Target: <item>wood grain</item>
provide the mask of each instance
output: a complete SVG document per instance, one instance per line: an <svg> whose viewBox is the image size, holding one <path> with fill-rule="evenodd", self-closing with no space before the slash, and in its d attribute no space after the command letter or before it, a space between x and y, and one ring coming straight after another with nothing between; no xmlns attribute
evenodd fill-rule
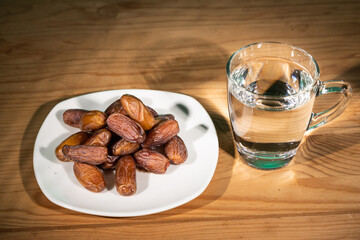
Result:
<svg viewBox="0 0 360 240"><path fill-rule="evenodd" d="M57 239L76 236L77 239L140 239L235 239L239 238L258 239L360 239L360 60L360 1L313 0L289 1L149 1L23 1L0 1L0 155L3 166L0 170L0 239ZM219 139L220 151L217 168L209 186L198 198L174 209L153 215L130 218L107 218L88 215L65 209L52 203L43 195L36 182L32 166L33 145L38 131L47 114L58 102L77 95L104 90L130 88L158 89L183 93L195 97L209 113L216 127ZM325 126L315 130L305 137L291 166L277 171L258 171L244 165L235 150L228 118L225 65L232 52L247 44L264 40L287 42L306 50L319 62L322 80L343 79L352 85L354 93L347 110L338 118ZM334 100L318 98L317 109L326 108Z"/></svg>

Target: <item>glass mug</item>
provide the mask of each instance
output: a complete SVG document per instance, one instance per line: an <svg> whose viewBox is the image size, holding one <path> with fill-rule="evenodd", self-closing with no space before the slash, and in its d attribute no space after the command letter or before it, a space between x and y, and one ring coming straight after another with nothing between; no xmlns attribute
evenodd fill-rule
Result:
<svg viewBox="0 0 360 240"><path fill-rule="evenodd" d="M312 56L303 50L287 44L274 42L260 42L245 46L233 54L228 61L226 66L228 82L228 104L230 121L237 149L245 163L259 169L270 170L280 168L287 165L295 155L302 138L307 130L321 126L340 115L345 109L352 95L352 89L348 83L336 80L323 82L319 81L319 69L318 65ZM332 92L343 93L342 98L333 107L318 113L312 113L315 97Z"/></svg>

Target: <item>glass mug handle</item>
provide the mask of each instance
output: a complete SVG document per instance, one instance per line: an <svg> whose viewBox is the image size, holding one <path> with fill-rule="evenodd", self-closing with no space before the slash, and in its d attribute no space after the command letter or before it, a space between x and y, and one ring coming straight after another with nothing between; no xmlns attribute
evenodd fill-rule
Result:
<svg viewBox="0 0 360 240"><path fill-rule="evenodd" d="M339 80L332 80L330 81L320 82L319 89L317 96L330 93L342 93L343 95L341 99L334 105L328 109L321 112L316 113L312 113L312 116L309 125L308 130L316 128L325 124L329 122L339 116L345 109L351 98L352 94L352 89L349 83Z"/></svg>

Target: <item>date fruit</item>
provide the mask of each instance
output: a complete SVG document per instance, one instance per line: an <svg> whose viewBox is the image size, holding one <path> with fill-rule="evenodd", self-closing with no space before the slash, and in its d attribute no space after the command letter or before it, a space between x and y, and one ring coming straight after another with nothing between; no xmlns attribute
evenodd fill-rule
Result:
<svg viewBox="0 0 360 240"><path fill-rule="evenodd" d="M117 162L120 157L121 156L118 156L108 155L107 160L103 163L100 165L102 169L115 169Z"/></svg>
<svg viewBox="0 0 360 240"><path fill-rule="evenodd" d="M110 141L112 136L110 131L106 129L100 129L93 133L92 136L82 145L99 146L106 146L108 145Z"/></svg>
<svg viewBox="0 0 360 240"><path fill-rule="evenodd" d="M90 134L83 132L78 132L74 134L73 134L60 143L55 150L55 154L57 158L61 161L66 161L64 162L71 161L73 161L72 160L66 157L63 153L62 149L64 145L79 145L84 143L90 136Z"/></svg>
<svg viewBox="0 0 360 240"><path fill-rule="evenodd" d="M160 122L158 125L148 132L147 136L145 140L142 145L143 148L153 148L160 145L164 144L179 133L179 126L176 120L171 119Z"/></svg>
<svg viewBox="0 0 360 240"><path fill-rule="evenodd" d="M165 121L171 119L175 120L175 119L174 115L170 114L162 114L164 115L159 115L155 116L155 122L154 126L157 126L160 122Z"/></svg>
<svg viewBox="0 0 360 240"><path fill-rule="evenodd" d="M152 108L148 106L146 106L150 112L154 117L158 116L158 113Z"/></svg>
<svg viewBox="0 0 360 240"><path fill-rule="evenodd" d="M176 136L171 139L165 144L165 154L172 164L178 165L184 162L187 158L187 149L183 141L179 136Z"/></svg>
<svg viewBox="0 0 360 240"><path fill-rule="evenodd" d="M95 146L79 145L73 146L65 145L62 149L64 155L74 161L85 163L87 163L91 165L97 165L102 163L106 161L108 156L108 151L107 147L101 146Z"/></svg>
<svg viewBox="0 0 360 240"><path fill-rule="evenodd" d="M142 101L134 96L128 94L124 94L121 98L120 100L122 105L129 116L137 122L145 131L149 130L154 126L155 122L154 116L153 115L149 110L143 103Z"/></svg>
<svg viewBox="0 0 360 240"><path fill-rule="evenodd" d="M83 115L80 121L80 126L81 130L89 132L103 128L106 124L106 118L107 118L106 114L100 111L94 110L88 112Z"/></svg>
<svg viewBox="0 0 360 240"><path fill-rule="evenodd" d="M80 128L80 121L84 114L88 112L87 110L79 109L67 109L63 114L63 122L68 125L73 127Z"/></svg>
<svg viewBox="0 0 360 240"><path fill-rule="evenodd" d="M163 155L158 152L151 150L147 149L143 149L138 151L134 154L134 156L136 161L139 166L144 169L151 172L158 174L164 174L170 164L170 161Z"/></svg>
<svg viewBox="0 0 360 240"><path fill-rule="evenodd" d="M120 140L113 145L112 150L113 155L124 156L122 155L127 155L131 154L135 152L140 148L140 144L138 143L131 142L123 138L123 139Z"/></svg>
<svg viewBox="0 0 360 240"><path fill-rule="evenodd" d="M116 166L116 170L115 177L116 188L120 195L125 196L130 196L136 193L136 165L134 159L129 155L120 158Z"/></svg>
<svg viewBox="0 0 360 240"><path fill-rule="evenodd" d="M127 115L126 111L125 110L121 104L120 99L119 99L114 102L105 110L105 114L108 116L109 116L114 113L121 113L125 115Z"/></svg>
<svg viewBox="0 0 360 240"><path fill-rule="evenodd" d="M84 163L75 162L73 168L74 173L76 177L80 184L86 188L88 190L94 192L100 192L104 190L106 185L104 177L102 172L95 166L94 166Z"/></svg>
<svg viewBox="0 0 360 240"><path fill-rule="evenodd" d="M145 139L146 135L144 129L133 120L130 118L122 114L118 113L114 113L108 117L107 122L109 129L118 135L127 140L131 142L142 143Z"/></svg>

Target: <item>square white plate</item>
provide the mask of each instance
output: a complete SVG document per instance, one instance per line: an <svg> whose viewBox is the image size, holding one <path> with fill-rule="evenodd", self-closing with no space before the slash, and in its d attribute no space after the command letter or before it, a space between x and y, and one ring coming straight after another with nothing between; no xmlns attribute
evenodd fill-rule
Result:
<svg viewBox="0 0 360 240"><path fill-rule="evenodd" d="M58 103L50 112L43 123L37 136L34 148L33 161L34 172L39 186L46 197L55 204L76 211L96 215L116 217L139 216L161 212L181 205L199 196L208 185L214 173L217 164L219 147L216 131L213 123L207 112L198 101L191 97L186 95L162 91L132 89L128 90L114 90L92 93L72 98ZM119 195L112 183L101 193L94 193L87 190L78 182L73 173L73 162L62 162L57 159L54 152L56 147L66 138L79 130L64 124L62 120L62 115L65 110L71 108L78 108L90 110L99 110L103 111L114 101L118 99L125 93L134 95L141 99L145 104L153 108L160 114L172 113L180 126L179 136L184 140L188 150L188 159L181 165L170 165L166 173L161 175L137 171L137 191L133 196L127 197ZM114 174L110 171L104 176L107 182L113 182Z"/></svg>

